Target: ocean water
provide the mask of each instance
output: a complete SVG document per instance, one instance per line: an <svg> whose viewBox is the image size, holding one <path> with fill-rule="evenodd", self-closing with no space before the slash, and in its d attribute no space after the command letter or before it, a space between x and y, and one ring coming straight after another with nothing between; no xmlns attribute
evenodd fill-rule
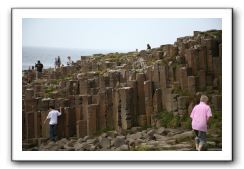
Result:
<svg viewBox="0 0 244 169"><path fill-rule="evenodd" d="M71 60L75 62L76 61L80 59L80 56L90 56L94 54L102 53L104 54L112 52L116 52L117 51L101 50L81 49L74 49L54 48L34 47L23 47L22 50L22 70L27 70L30 66L34 66L37 62L39 59L44 66L44 69L52 67L54 67L54 62L56 57L60 56L61 60L61 64L67 65L66 64L68 60L67 57L70 56L71 56Z"/></svg>

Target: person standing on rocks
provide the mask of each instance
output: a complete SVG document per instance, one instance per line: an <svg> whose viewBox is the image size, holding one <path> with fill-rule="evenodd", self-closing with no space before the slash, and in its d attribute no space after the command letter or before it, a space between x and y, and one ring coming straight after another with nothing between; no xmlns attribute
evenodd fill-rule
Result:
<svg viewBox="0 0 244 169"><path fill-rule="evenodd" d="M50 106L48 115L45 120L44 123L44 125L49 118L49 132L51 141L55 141L54 142L56 141L57 131L58 116L62 115L61 114L61 110L60 108L60 113L57 109L56 111L53 106Z"/></svg>
<svg viewBox="0 0 244 169"><path fill-rule="evenodd" d="M57 67L59 68L61 64L61 60L60 56L58 56L57 61Z"/></svg>
<svg viewBox="0 0 244 169"><path fill-rule="evenodd" d="M207 123L209 119L212 115L211 109L209 105L207 105L208 101L208 97L204 95L202 95L200 99L200 103L194 107L192 111L190 116L192 119L192 128L194 131L196 136L195 138L196 150L201 151L206 141Z"/></svg>
<svg viewBox="0 0 244 169"><path fill-rule="evenodd" d="M40 61L39 59L38 61L35 65L36 71L36 79L39 79L40 78L42 73L43 65Z"/></svg>
<svg viewBox="0 0 244 169"><path fill-rule="evenodd" d="M55 58L54 67L55 65L55 70L56 70L58 66L58 62L57 58Z"/></svg>
<svg viewBox="0 0 244 169"><path fill-rule="evenodd" d="M70 56L68 56L67 59L68 59L67 64L67 66L71 66L73 63L73 61L72 61Z"/></svg>
<svg viewBox="0 0 244 169"><path fill-rule="evenodd" d="M147 44L147 50L150 50L151 48L150 44Z"/></svg>

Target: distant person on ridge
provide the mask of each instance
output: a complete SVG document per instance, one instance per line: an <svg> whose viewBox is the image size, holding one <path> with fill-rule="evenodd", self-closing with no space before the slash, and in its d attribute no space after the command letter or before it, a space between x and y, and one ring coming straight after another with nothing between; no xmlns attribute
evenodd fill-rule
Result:
<svg viewBox="0 0 244 169"><path fill-rule="evenodd" d="M147 50L150 50L151 48L151 47L148 43L147 45Z"/></svg>
<svg viewBox="0 0 244 169"><path fill-rule="evenodd" d="M54 142L56 141L57 133L58 115L59 117L61 114L61 107L60 109L60 113L57 109L56 111L53 106L50 106L48 115L45 120L44 123L44 125L49 118L49 132L51 141L55 141Z"/></svg>
<svg viewBox="0 0 244 169"><path fill-rule="evenodd" d="M35 63L36 73L36 79L39 79L41 77L42 73L43 65L40 61L39 59L36 65Z"/></svg>
<svg viewBox="0 0 244 169"><path fill-rule="evenodd" d="M66 57L68 58L67 66L71 66L73 63L73 61L72 61L70 56Z"/></svg>
<svg viewBox="0 0 244 169"><path fill-rule="evenodd" d="M55 58L54 67L55 65L55 71L58 66L58 60L59 59Z"/></svg>
<svg viewBox="0 0 244 169"><path fill-rule="evenodd" d="M196 136L195 139L196 150L199 151L201 151L203 147L204 144L206 144L206 137L207 127L207 123L209 119L212 115L211 109L209 105L207 105L208 101L208 97L204 95L202 95L200 99L200 103L194 107L192 111L190 116L192 119L192 128L194 131Z"/></svg>
<svg viewBox="0 0 244 169"><path fill-rule="evenodd" d="M61 63L60 55L59 57L58 55L57 62L57 67L60 67Z"/></svg>

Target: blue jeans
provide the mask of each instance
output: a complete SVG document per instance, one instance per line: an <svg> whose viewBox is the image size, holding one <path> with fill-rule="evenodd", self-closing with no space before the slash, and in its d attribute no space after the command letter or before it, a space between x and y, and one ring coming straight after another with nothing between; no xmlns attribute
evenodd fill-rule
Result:
<svg viewBox="0 0 244 169"><path fill-rule="evenodd" d="M56 133L57 124L52 124L54 125L49 125L49 133L50 131L49 135L50 133L50 138L52 141L56 141L57 131Z"/></svg>

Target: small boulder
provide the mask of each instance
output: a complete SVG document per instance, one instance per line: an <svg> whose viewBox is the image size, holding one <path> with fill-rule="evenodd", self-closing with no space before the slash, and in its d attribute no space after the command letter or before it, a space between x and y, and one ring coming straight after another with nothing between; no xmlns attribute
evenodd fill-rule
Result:
<svg viewBox="0 0 244 169"><path fill-rule="evenodd" d="M137 132L137 133L129 135L127 135L127 138L131 138L132 139L137 140L142 138L142 132Z"/></svg>
<svg viewBox="0 0 244 169"><path fill-rule="evenodd" d="M156 133L162 135L167 135L167 133L164 127L161 127L157 129Z"/></svg>
<svg viewBox="0 0 244 169"><path fill-rule="evenodd" d="M106 138L102 138L99 143L103 149L108 149L109 147L110 149L111 143L110 139Z"/></svg>
<svg viewBox="0 0 244 169"><path fill-rule="evenodd" d="M114 137L118 136L118 132L116 131L109 131L106 133L108 138L109 137L116 138Z"/></svg>
<svg viewBox="0 0 244 169"><path fill-rule="evenodd" d="M155 131L156 130L152 129L147 132L147 137L148 135L149 139L153 139L154 137Z"/></svg>
<svg viewBox="0 0 244 169"><path fill-rule="evenodd" d="M122 144L119 148L120 151L128 151L129 150L129 146L125 144L123 146Z"/></svg>
<svg viewBox="0 0 244 169"><path fill-rule="evenodd" d="M125 144L125 136L117 136L114 140L114 145L115 147L119 147L124 144Z"/></svg>
<svg viewBox="0 0 244 169"><path fill-rule="evenodd" d="M172 138L177 140L177 142L181 142L185 140L192 140L193 136L194 136L192 131L186 131L188 132L184 132L180 134L175 134L177 135L172 136Z"/></svg>
<svg viewBox="0 0 244 169"><path fill-rule="evenodd" d="M139 131L142 131L142 127L133 127L130 129L132 133L135 133Z"/></svg>

